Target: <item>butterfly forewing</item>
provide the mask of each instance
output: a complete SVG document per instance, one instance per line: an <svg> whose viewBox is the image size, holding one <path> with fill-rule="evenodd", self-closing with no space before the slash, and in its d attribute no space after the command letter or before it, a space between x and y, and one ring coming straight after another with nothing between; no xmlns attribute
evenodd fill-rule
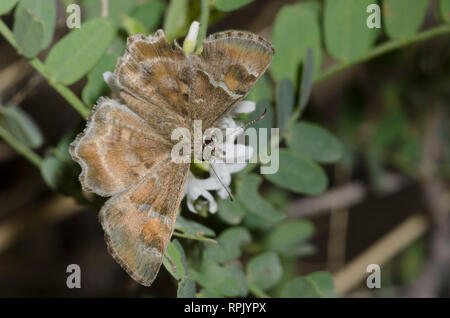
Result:
<svg viewBox="0 0 450 318"><path fill-rule="evenodd" d="M192 62L196 76L193 84L194 88L191 107L199 107L198 119L202 119L204 128L210 127L219 119L231 111L235 105L247 95L250 89L265 71L273 58L274 50L270 43L255 34L236 31L229 31L210 35L203 43L203 49L201 55L191 55ZM212 97L197 105L199 94L202 100L204 95ZM205 89L200 91L197 86ZM203 73L207 74L207 80ZM220 90L220 94L216 93ZM201 110L203 108L203 116Z"/></svg>
<svg viewBox="0 0 450 318"><path fill-rule="evenodd" d="M148 171L151 167L169 154L172 146L169 139L165 138L159 134L147 123L128 108L111 99L101 99L92 112L86 128L71 145L70 151L73 159L79 163L83 169L80 175L80 180L84 189L105 196L110 196L122 191L139 181Z"/></svg>

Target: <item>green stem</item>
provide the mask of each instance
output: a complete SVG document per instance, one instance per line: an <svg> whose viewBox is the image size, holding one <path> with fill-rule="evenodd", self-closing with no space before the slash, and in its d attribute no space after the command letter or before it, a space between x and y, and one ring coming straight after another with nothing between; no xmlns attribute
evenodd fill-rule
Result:
<svg viewBox="0 0 450 318"><path fill-rule="evenodd" d="M173 236L195 240L203 241L215 244L216 244L217 246L218 242L212 239L201 236L194 236L174 231L173 234Z"/></svg>
<svg viewBox="0 0 450 318"><path fill-rule="evenodd" d="M343 70L352 66L369 60L394 50L431 38L441 35L443 35L450 32L450 25L446 24L416 34L408 38L396 40L389 41L380 45L376 47L367 55L350 63L342 63L329 68L321 74L316 77L315 82L317 83L330 77Z"/></svg>
<svg viewBox="0 0 450 318"><path fill-rule="evenodd" d="M6 130L0 126L0 137L4 139L7 143L19 153L25 157L32 163L39 168L41 166L42 162L42 158L28 147L18 140Z"/></svg>
<svg viewBox="0 0 450 318"><path fill-rule="evenodd" d="M33 58L29 60L30 65L34 68L48 81L49 85L53 87L64 99L85 118L89 115L89 110L84 104L69 88L64 85L60 83L56 83L52 82L49 72L46 69L44 64L37 58ZM11 31L4 22L0 18L0 32L7 41L17 50L18 50L17 44Z"/></svg>
<svg viewBox="0 0 450 318"><path fill-rule="evenodd" d="M201 0L201 7L200 28L198 38L196 52L200 53L203 47L203 41L206 36L209 19L209 0Z"/></svg>
<svg viewBox="0 0 450 318"><path fill-rule="evenodd" d="M259 298L271 298L271 297L258 287L252 283L249 283L248 287L251 293L255 296Z"/></svg>

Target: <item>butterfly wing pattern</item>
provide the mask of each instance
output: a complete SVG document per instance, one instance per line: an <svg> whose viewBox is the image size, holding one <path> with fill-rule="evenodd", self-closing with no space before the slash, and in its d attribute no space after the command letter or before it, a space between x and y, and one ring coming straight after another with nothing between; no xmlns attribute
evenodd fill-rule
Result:
<svg viewBox="0 0 450 318"><path fill-rule="evenodd" d="M92 111L85 129L71 144L70 151L73 158L82 168L80 179L83 189L110 198L100 210L99 219L105 233L105 239L110 253L132 278L143 285L150 286L158 273L166 247L171 237L184 186L189 170L189 163L176 163L171 160L171 150L174 144L170 135L175 128L183 127L193 131L193 120L203 120L203 129L208 128L232 110L235 105L247 95L250 89L270 64L274 51L270 43L255 34L233 31L214 34L205 40L202 53L186 55L180 46L175 42L174 46L169 45L162 30L158 30L153 36L132 35L127 42L126 54L119 60L112 78L113 86L117 88L119 101L102 97Z"/></svg>

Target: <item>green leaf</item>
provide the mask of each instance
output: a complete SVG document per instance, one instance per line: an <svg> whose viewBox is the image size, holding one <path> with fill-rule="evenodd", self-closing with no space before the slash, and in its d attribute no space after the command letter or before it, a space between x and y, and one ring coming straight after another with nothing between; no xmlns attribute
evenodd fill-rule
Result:
<svg viewBox="0 0 450 318"><path fill-rule="evenodd" d="M379 32L378 29L369 29L366 24L367 16L366 7L374 2L373 0L326 0L325 4L324 21L324 30L326 47L331 56L338 60L345 62L351 62L363 57L368 54Z"/></svg>
<svg viewBox="0 0 450 318"><path fill-rule="evenodd" d="M56 5L54 0L21 0L16 10L16 15L20 10L28 9L31 14L38 20L43 23L43 36L41 45L40 50L45 49L51 43L53 38L56 20Z"/></svg>
<svg viewBox="0 0 450 318"><path fill-rule="evenodd" d="M196 287L195 282L194 280L188 277L186 277L178 284L177 297L180 298L195 298Z"/></svg>
<svg viewBox="0 0 450 318"><path fill-rule="evenodd" d="M450 0L440 0L439 4L439 8L441 16L444 22L449 23L450 21Z"/></svg>
<svg viewBox="0 0 450 318"><path fill-rule="evenodd" d="M146 27L140 21L128 16L122 14L121 19L123 28L125 29L128 35L140 34L147 35L148 35L148 31Z"/></svg>
<svg viewBox="0 0 450 318"><path fill-rule="evenodd" d="M249 283L254 285L263 290L267 290L273 288L280 281L283 274L283 269L280 262L279 258L277 254L273 252L266 252L251 259L247 264L247 275Z"/></svg>
<svg viewBox="0 0 450 318"><path fill-rule="evenodd" d="M332 276L327 272L323 271L319 271L309 274L306 278L309 280L314 284L317 290L318 290L322 297L330 298L334 297L338 297L335 291L335 288Z"/></svg>
<svg viewBox="0 0 450 318"><path fill-rule="evenodd" d="M80 166L74 161L72 159L69 153L69 145L73 140L80 129L73 129L63 137L56 147L49 150L44 159L41 166L41 174L45 182L50 188L63 194L73 196L80 202L85 202L84 198L82 194L80 182L77 180L81 170Z"/></svg>
<svg viewBox="0 0 450 318"><path fill-rule="evenodd" d="M274 58L271 65L271 72L275 80L278 81L285 77L289 78L295 87L297 87L300 64L305 61L307 49L312 49L315 61L314 68L316 75L320 69L322 59L321 36L317 13L308 2L292 5L286 5L282 7L277 16L275 21L271 39L276 51Z"/></svg>
<svg viewBox="0 0 450 318"><path fill-rule="evenodd" d="M108 19L113 27L117 27L121 21L120 17L123 15L129 15L132 10L136 7L137 0L108 0ZM102 5L101 2L103 0L82 0L81 2L83 9L85 21L97 18L101 16Z"/></svg>
<svg viewBox="0 0 450 318"><path fill-rule="evenodd" d="M258 188L263 179L259 176L254 174L250 174L240 180L237 186L237 200L251 213L269 222L273 223L281 221L285 216L280 212L274 208L271 204L266 201L260 196L258 192Z"/></svg>
<svg viewBox="0 0 450 318"><path fill-rule="evenodd" d="M280 296L284 298L315 298L324 297L328 298L337 297L334 286L333 280L331 276L328 272L320 271L312 273L307 276L303 277L298 277L291 281L286 284L283 288Z"/></svg>
<svg viewBox="0 0 450 318"><path fill-rule="evenodd" d="M226 263L232 260L239 258L241 254L241 246L248 243L252 240L250 234L246 228L240 227L234 227L225 230L217 237L218 245L212 244L207 244L204 253L204 258L219 263Z"/></svg>
<svg viewBox="0 0 450 318"><path fill-rule="evenodd" d="M142 23L150 32L155 30L160 24L163 17L166 6L165 2L158 0L154 0L147 3L138 6L131 12L130 16L135 19Z"/></svg>
<svg viewBox="0 0 450 318"><path fill-rule="evenodd" d="M242 220L246 213L245 209L237 200L233 201L227 199L223 200L218 200L218 217L223 221L231 225L235 225L239 224Z"/></svg>
<svg viewBox="0 0 450 318"><path fill-rule="evenodd" d="M82 98L84 102L88 105L93 105L100 96L104 96L108 94L110 90L109 86L105 82L103 77L103 73L107 71L114 71L118 59L123 52L125 47L124 41L117 37L111 44L107 50L106 54L104 55L92 70L88 72L87 78L87 82L82 92Z"/></svg>
<svg viewBox="0 0 450 318"><path fill-rule="evenodd" d="M13 29L13 33L19 52L23 55L28 58L33 58L40 52L44 36L44 27L43 22L39 20L26 8L19 9L21 10L16 9Z"/></svg>
<svg viewBox="0 0 450 318"><path fill-rule="evenodd" d="M321 193L326 189L327 183L327 178L322 168L310 160L295 152L282 149L279 150L279 170L274 174L268 174L264 175L266 179L282 188L298 193L313 195Z"/></svg>
<svg viewBox="0 0 450 318"><path fill-rule="evenodd" d="M270 81L269 77L267 73L265 73L255 84L251 89L249 93L246 98L246 100L257 102L258 102L263 99L267 100L271 100L272 98L272 85Z"/></svg>
<svg viewBox="0 0 450 318"><path fill-rule="evenodd" d="M286 284L283 288L280 296L283 298L318 298L323 297L330 298L338 296L335 291L333 280L331 276L328 272L320 271L312 273L307 276L303 277L298 277L291 281Z"/></svg>
<svg viewBox="0 0 450 318"><path fill-rule="evenodd" d="M193 269L191 272L194 278L201 286L215 294L231 297L245 296L248 292L244 273L235 265L222 266L210 261L203 261L199 271Z"/></svg>
<svg viewBox="0 0 450 318"><path fill-rule="evenodd" d="M216 293L205 288L204 288L196 295L198 299L199 298L222 298L224 297Z"/></svg>
<svg viewBox="0 0 450 318"><path fill-rule="evenodd" d="M322 296L311 281L304 277L298 277L287 283L283 288L280 295L281 298L319 298Z"/></svg>
<svg viewBox="0 0 450 318"><path fill-rule="evenodd" d="M254 1L255 0L213 0L213 3L216 8L221 11L232 11L240 8Z"/></svg>
<svg viewBox="0 0 450 318"><path fill-rule="evenodd" d="M42 134L39 128L32 118L26 113L18 107L6 107L0 106L0 126L7 131L18 140L24 144L31 148L39 148L43 143L44 139Z"/></svg>
<svg viewBox="0 0 450 318"><path fill-rule="evenodd" d="M168 9L167 8L164 24L164 29L167 40L170 43L177 38L182 36L186 34L187 29L188 17L188 0L171 0Z"/></svg>
<svg viewBox="0 0 450 318"><path fill-rule="evenodd" d="M17 4L18 0L2 0L0 3L0 15L6 14L7 13Z"/></svg>
<svg viewBox="0 0 450 318"><path fill-rule="evenodd" d="M306 106L310 98L311 93L314 80L313 71L314 73L314 56L312 50L308 48L306 58L303 69L300 90L300 98L298 108L299 106L300 113L302 113Z"/></svg>
<svg viewBox="0 0 450 318"><path fill-rule="evenodd" d="M429 2L429 0L415 0L413 5L410 0L383 0L383 9L384 29L389 37L394 39L405 38L415 34L422 24L424 18L426 13Z"/></svg>
<svg viewBox="0 0 450 318"><path fill-rule="evenodd" d="M175 225L175 229L176 229L188 235L200 237L203 236L215 236L215 232L209 228L201 224L194 221L188 220L184 218L180 215L178 215L176 219Z"/></svg>
<svg viewBox="0 0 450 318"><path fill-rule="evenodd" d="M180 282L187 275L187 271L185 255L181 245L178 241L174 240L174 242L169 242L167 246L165 254L163 260L163 264L172 276Z"/></svg>
<svg viewBox="0 0 450 318"><path fill-rule="evenodd" d="M280 134L282 134L287 123L293 111L295 99L294 90L293 86L291 82L288 78L284 78L278 83L277 92L277 108L278 126L280 130Z"/></svg>
<svg viewBox="0 0 450 318"><path fill-rule="evenodd" d="M103 73L107 71L113 71L116 65L118 56L109 55L105 55L93 69L88 73L87 78L87 82L82 92L82 98L84 102L88 105L93 105L97 99L101 96L105 96L109 91L109 87L105 82L103 78Z"/></svg>
<svg viewBox="0 0 450 318"><path fill-rule="evenodd" d="M298 220L296 221L290 221L279 225L273 230L269 234L266 241L268 248L275 251L287 256L297 256L300 252L304 253L304 246L302 243L311 238L314 233L314 227L311 221L303 220Z"/></svg>
<svg viewBox="0 0 450 318"><path fill-rule="evenodd" d="M342 155L342 146L337 138L325 129L315 124L306 122L299 122L293 126L287 137L287 141L288 145L292 150L313 160L324 163L332 163L338 161Z"/></svg>
<svg viewBox="0 0 450 318"><path fill-rule="evenodd" d="M50 52L46 60L45 64L50 73L51 81L56 82L60 82L66 85L72 84L80 79L96 65L107 49L114 35L114 30L106 19L96 18L82 25L82 27L68 34L55 45Z"/></svg>

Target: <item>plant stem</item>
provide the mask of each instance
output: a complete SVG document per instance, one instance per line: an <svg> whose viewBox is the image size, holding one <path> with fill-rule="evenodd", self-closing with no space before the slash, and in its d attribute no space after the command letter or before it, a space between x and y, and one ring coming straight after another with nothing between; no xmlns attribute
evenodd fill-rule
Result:
<svg viewBox="0 0 450 318"><path fill-rule="evenodd" d="M28 147L18 140L6 130L0 126L0 137L4 139L7 143L19 153L25 157L38 168L40 167L42 162L42 158Z"/></svg>
<svg viewBox="0 0 450 318"><path fill-rule="evenodd" d="M201 236L194 236L174 231L173 234L173 236L195 240L198 240L207 242L212 243L217 245L218 243L218 242L212 239Z"/></svg>
<svg viewBox="0 0 450 318"><path fill-rule="evenodd" d="M254 283L249 283L248 287L251 293L255 296L259 298L271 298L271 297L258 287L253 284Z"/></svg>
<svg viewBox="0 0 450 318"><path fill-rule="evenodd" d="M367 55L361 58L356 60L349 63L342 63L329 68L321 74L316 77L315 81L316 83L326 79L347 68L352 66L369 60L394 50L431 38L441 35L443 35L450 32L450 25L446 24L433 28L414 35L408 38L396 40L389 41L380 45L376 47Z"/></svg>
<svg viewBox="0 0 450 318"><path fill-rule="evenodd" d="M67 102L85 118L89 115L89 110L79 98L66 86L60 83L55 83L51 81L50 74L46 69L44 64L37 58L33 58L28 60L31 66L37 70L48 82ZM17 51L18 49L17 44L11 31L5 23L0 19L0 33Z"/></svg>
<svg viewBox="0 0 450 318"><path fill-rule="evenodd" d="M203 41L206 36L209 19L209 0L201 0L201 11L200 24L200 28L198 36L198 40L197 45L196 52L201 53L201 51L203 47Z"/></svg>

